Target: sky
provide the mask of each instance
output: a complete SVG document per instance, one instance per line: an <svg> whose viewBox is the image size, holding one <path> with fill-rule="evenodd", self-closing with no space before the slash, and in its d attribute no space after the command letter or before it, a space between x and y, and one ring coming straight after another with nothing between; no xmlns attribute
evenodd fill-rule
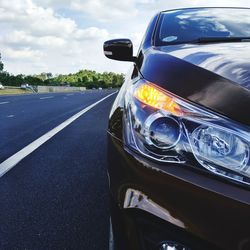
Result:
<svg viewBox="0 0 250 250"><path fill-rule="evenodd" d="M95 70L99 72L110 71L121 73L125 73L132 63L113 61L104 57L102 49L103 42L109 39L120 38L129 38L133 41L135 54L144 33L150 20L157 11L187 7L224 6L250 7L250 0L152 0L125 0L121 1L111 0L0 0L0 51L6 70L11 73L16 74L38 74L44 72L50 72L54 74L65 74L77 72L81 69L88 69Z"/></svg>

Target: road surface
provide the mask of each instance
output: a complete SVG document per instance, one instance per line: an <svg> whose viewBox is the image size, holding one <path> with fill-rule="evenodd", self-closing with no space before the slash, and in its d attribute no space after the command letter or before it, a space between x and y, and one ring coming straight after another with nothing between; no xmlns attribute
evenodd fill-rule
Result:
<svg viewBox="0 0 250 250"><path fill-rule="evenodd" d="M110 96L114 91L93 91L81 93L55 93L17 96L0 96L0 194L0 249L99 249L108 249L109 228L108 182L106 174L106 131L109 111L116 94ZM7 171L1 171L7 165ZM90 106L93 102L96 106Z"/></svg>

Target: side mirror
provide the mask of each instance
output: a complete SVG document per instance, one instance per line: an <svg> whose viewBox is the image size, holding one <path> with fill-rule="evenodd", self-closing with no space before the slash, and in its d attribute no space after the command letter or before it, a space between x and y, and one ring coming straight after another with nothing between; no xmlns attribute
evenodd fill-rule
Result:
<svg viewBox="0 0 250 250"><path fill-rule="evenodd" d="M136 58L137 57L133 57L133 45L130 39L114 39L112 40L106 41L103 46L104 53L107 58L122 61L130 61L135 62Z"/></svg>

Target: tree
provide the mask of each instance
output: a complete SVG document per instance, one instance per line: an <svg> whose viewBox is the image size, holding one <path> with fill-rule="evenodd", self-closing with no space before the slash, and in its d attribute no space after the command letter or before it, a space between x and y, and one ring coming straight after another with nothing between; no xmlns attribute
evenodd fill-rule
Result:
<svg viewBox="0 0 250 250"><path fill-rule="evenodd" d="M0 72L2 72L4 68L4 65L2 61L1 52L0 55Z"/></svg>
<svg viewBox="0 0 250 250"><path fill-rule="evenodd" d="M44 72L38 75L23 75L21 74L17 75L13 75L3 70L4 66L1 60L1 53L0 56L0 82L6 85L13 86L19 86L23 84L38 85L55 85L59 86L64 85L76 86L90 88L96 88L100 87L105 88L115 87L119 87L123 84L124 80L124 74L118 74L111 72L98 73L98 72L91 70L80 70L79 72L66 75L57 75L53 77L52 73L48 73Z"/></svg>

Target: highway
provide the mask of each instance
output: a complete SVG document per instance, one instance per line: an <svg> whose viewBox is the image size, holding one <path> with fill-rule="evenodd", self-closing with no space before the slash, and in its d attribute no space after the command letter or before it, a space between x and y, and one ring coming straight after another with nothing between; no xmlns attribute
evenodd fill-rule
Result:
<svg viewBox="0 0 250 250"><path fill-rule="evenodd" d="M109 111L116 94L113 90L100 91L96 90L79 93L54 93L11 96L0 96L0 227L0 249L99 249L108 249L109 233L109 212L106 152L106 133Z"/></svg>

